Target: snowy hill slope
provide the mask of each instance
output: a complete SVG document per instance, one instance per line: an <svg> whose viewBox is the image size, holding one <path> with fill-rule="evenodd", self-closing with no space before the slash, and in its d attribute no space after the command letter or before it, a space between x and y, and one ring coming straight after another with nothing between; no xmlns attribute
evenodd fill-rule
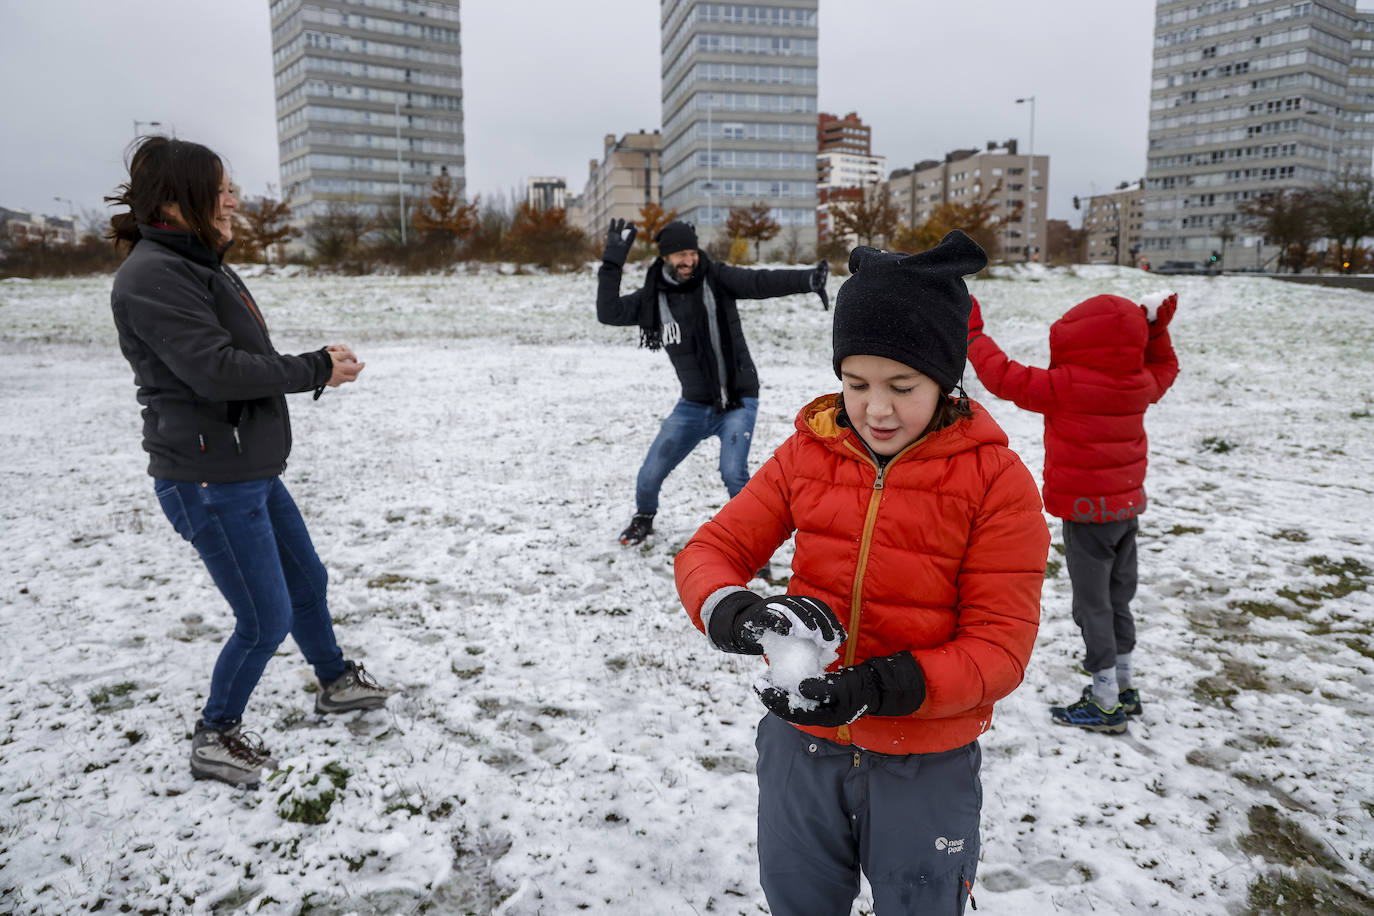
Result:
<svg viewBox="0 0 1374 916"><path fill-rule="evenodd" d="M631 514L634 472L677 390L666 358L635 349L635 331L595 323L593 276L394 278L258 277L250 281L283 352L347 341L369 365L358 385L292 401L297 442L287 477L331 574L331 603L345 651L406 692L383 711L325 720L310 712L311 675L288 640L249 705L247 725L264 735L284 771L256 791L191 780L187 741L231 615L191 551L161 516L145 473L134 391L108 316L109 279L0 283L0 447L0 910L13 913L663 913L764 913L754 854L753 727L762 710L749 689L761 661L717 654L689 624L672 588L672 555L724 499L713 448L701 448L668 480L652 543L625 550L614 539ZM993 337L1017 360L1045 366L1049 322L1098 291L1143 298L1169 280L1182 294L1173 334L1183 368L1176 387L1149 413L1151 509L1142 517L1137 670L1147 710L1119 739L1051 727L1046 707L1074 699L1084 684L1065 571L1052 561L1039 641L1024 685L1000 705L984 744L983 857L975 893L983 911L1010 913L1369 912L1374 906L1374 718L1374 455L1374 296L1245 278L1161 278L1109 267L1013 273L972 283ZM830 318L810 295L741 305L763 385L753 467L789 434L797 408L837 385L829 366ZM1042 460L1040 419L988 396L974 380L968 390L991 410L1037 478Z"/></svg>

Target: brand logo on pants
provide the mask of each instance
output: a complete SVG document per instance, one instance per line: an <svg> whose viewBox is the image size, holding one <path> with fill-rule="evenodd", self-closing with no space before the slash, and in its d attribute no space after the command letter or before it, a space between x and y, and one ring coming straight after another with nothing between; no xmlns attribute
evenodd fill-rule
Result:
<svg viewBox="0 0 1374 916"><path fill-rule="evenodd" d="M943 837L937 837L935 841L936 850L945 851L950 855L961 853L963 851L965 840L961 838L959 839L950 839Z"/></svg>

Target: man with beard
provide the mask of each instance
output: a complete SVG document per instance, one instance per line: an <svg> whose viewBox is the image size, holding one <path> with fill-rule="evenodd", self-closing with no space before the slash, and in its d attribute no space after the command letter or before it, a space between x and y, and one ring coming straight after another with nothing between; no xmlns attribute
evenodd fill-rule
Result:
<svg viewBox="0 0 1374 916"><path fill-rule="evenodd" d="M742 489L749 477L747 460L758 407L759 378L747 347L736 303L737 299L761 299L815 291L829 309L825 285L829 271L825 260L812 269L750 270L712 261L699 248L694 226L680 221L668 222L655 237L660 255L650 266L642 289L620 296L621 274L638 231L632 222L611 220L598 275L597 314L600 323L619 326L639 325L641 347L666 350L682 386L681 397L662 424L637 476L635 514L619 538L623 545L639 544L652 533L662 482L697 445L713 435L721 440L720 474L731 498Z"/></svg>

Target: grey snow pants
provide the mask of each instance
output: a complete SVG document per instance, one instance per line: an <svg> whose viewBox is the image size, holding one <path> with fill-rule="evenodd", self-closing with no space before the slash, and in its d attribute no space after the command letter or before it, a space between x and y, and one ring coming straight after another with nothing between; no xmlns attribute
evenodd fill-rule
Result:
<svg viewBox="0 0 1374 916"><path fill-rule="evenodd" d="M974 882L978 859L982 790L980 778L981 752L976 741L943 753L886 755L813 737L769 713L760 721L757 734L759 795L758 838L761 883L773 916L848 916L859 889L860 868L870 881L876 916L914 916L962 914Z"/></svg>
<svg viewBox="0 0 1374 916"><path fill-rule="evenodd" d="M1072 616L1082 633L1086 648L1084 667L1090 674L1115 667L1117 655L1131 652L1135 645L1135 622L1129 606L1137 587L1137 519L1104 523L1077 523L1066 520L1062 524L1066 563L1072 587Z"/></svg>

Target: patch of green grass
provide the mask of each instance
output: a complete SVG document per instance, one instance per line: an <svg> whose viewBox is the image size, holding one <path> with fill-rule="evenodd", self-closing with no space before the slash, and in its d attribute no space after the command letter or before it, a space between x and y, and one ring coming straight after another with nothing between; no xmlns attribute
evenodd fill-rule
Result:
<svg viewBox="0 0 1374 916"><path fill-rule="evenodd" d="M1202 440L1201 446L1203 451L1211 452L1217 454L1224 454L1233 450L1235 445L1225 440L1218 437L1207 437Z"/></svg>
<svg viewBox="0 0 1374 916"><path fill-rule="evenodd" d="M412 584L434 585L439 581L435 578L425 578L421 579L410 577L395 573L384 573L368 580L367 587L375 589L379 588L392 590L404 588Z"/></svg>
<svg viewBox="0 0 1374 916"><path fill-rule="evenodd" d="M1172 528L1165 532L1166 535L1177 536L1187 534L1199 534L1204 533L1205 529L1201 527L1193 526L1187 526L1175 524Z"/></svg>
<svg viewBox="0 0 1374 916"><path fill-rule="evenodd" d="M1273 692L1272 686L1259 667L1227 658L1222 658L1222 673L1201 678L1194 687L1192 695L1199 703L1220 705L1230 709L1233 700L1240 692L1269 694Z"/></svg>
<svg viewBox="0 0 1374 916"><path fill-rule="evenodd" d="M1302 609L1291 604L1281 604L1271 601L1241 600L1230 602L1228 606L1235 610L1238 610L1250 615L1266 619L1281 617L1298 620L1306 619Z"/></svg>
<svg viewBox="0 0 1374 916"><path fill-rule="evenodd" d="M1284 540L1297 543L1301 543L1309 541L1310 537L1306 532L1300 529L1286 528L1273 533L1270 536L1275 539Z"/></svg>
<svg viewBox="0 0 1374 916"><path fill-rule="evenodd" d="M1045 578L1053 578L1057 577L1063 566L1061 561L1053 559L1048 559L1046 567Z"/></svg>
<svg viewBox="0 0 1374 916"><path fill-rule="evenodd" d="M1248 905L1247 916L1353 916L1374 912L1374 897L1326 875L1309 871L1297 874L1275 872L1258 877L1248 885Z"/></svg>
<svg viewBox="0 0 1374 916"><path fill-rule="evenodd" d="M1277 808L1271 805L1257 805L1250 808L1247 816L1250 833L1240 838L1239 845L1245 852L1263 857L1267 861L1291 867L1308 864L1333 872L1345 871L1343 865L1320 840L1314 837L1295 821L1280 814Z"/></svg>
<svg viewBox="0 0 1374 916"><path fill-rule="evenodd" d="M475 667L461 669L451 662L451 672L460 679L465 680L471 680L481 675L484 671L484 666L479 665Z"/></svg>
<svg viewBox="0 0 1374 916"><path fill-rule="evenodd" d="M89 693L88 697L97 712L107 712L132 706L133 702L129 695L138 688L137 682L128 681L105 688L98 689Z"/></svg>
<svg viewBox="0 0 1374 916"><path fill-rule="evenodd" d="M1368 659L1374 660L1374 648L1366 641L1358 637L1349 637L1339 639L1339 641L1354 651Z"/></svg>

